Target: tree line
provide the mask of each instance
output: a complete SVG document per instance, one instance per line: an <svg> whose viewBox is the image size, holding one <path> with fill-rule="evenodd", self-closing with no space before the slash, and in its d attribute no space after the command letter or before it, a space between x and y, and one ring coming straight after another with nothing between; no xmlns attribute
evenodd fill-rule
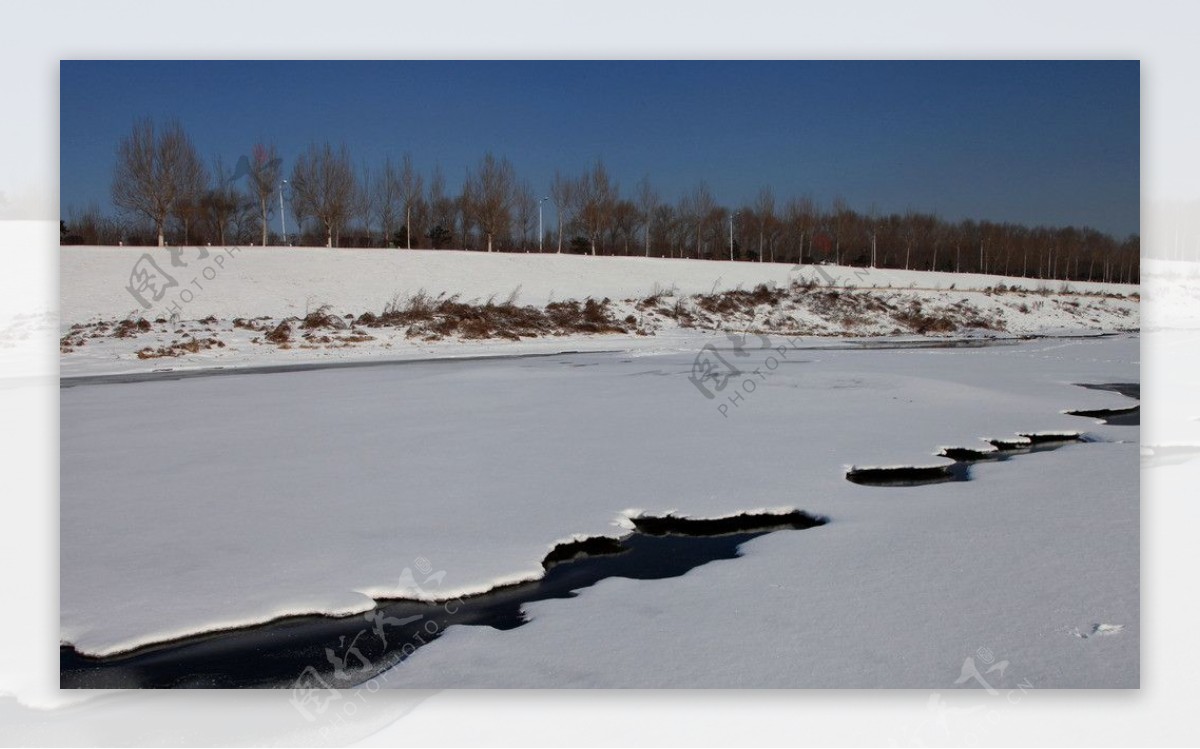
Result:
<svg viewBox="0 0 1200 749"><path fill-rule="evenodd" d="M347 147L313 143L285 171L275 145L259 143L231 169L218 157L206 166L178 120L159 128L149 119L140 119L118 146L111 191L117 216L107 216L95 205L67 217L62 224L64 244L266 244L282 242L279 208L286 201L299 225L287 228L287 243L341 247L445 248L510 252L543 252L849 265L994 274L1068 280L1139 282L1139 236L1118 239L1087 227L1030 227L1013 223L969 220L948 221L928 212L882 213L852 209L841 197L822 207L809 196L778 197L771 186L763 186L751 202L738 206L721 205L703 181L674 201L664 200L647 176L625 192L600 160L576 175L559 172L541 190L519 177L511 161L488 152L465 174L459 189L452 191L439 167L426 176L415 168L410 154L376 164L354 164ZM545 202L554 207L554 224L542 220Z"/></svg>

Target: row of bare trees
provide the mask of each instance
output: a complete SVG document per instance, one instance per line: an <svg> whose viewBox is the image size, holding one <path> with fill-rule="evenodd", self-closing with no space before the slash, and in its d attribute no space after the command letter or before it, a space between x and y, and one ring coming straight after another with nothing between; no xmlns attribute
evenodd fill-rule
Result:
<svg viewBox="0 0 1200 749"><path fill-rule="evenodd" d="M855 211L840 197L824 208L805 195L781 199L766 185L744 206L722 206L703 181L672 202L663 199L647 177L625 194L600 160L576 175L557 171L544 194L520 178L509 160L487 152L465 175L459 190L452 193L438 167L425 179L407 153L399 160L355 167L347 147L312 143L285 174L276 147L260 144L230 173L218 158L208 170L177 121L157 130L151 120L140 120L118 149L112 192L114 203L128 220L123 233L131 242L150 233L160 245L170 236L182 243L275 242L270 225L281 225L274 209L286 198L299 225L288 234L299 243L343 247L459 248L492 251L538 251L799 263L823 263L1087 280L1138 281L1139 237L1120 240L1086 227L1034 227L985 221L949 221L919 210L888 214ZM86 243L109 237L120 223L101 218L94 208L72 219L68 235ZM553 206L554 225L541 224L543 202Z"/></svg>

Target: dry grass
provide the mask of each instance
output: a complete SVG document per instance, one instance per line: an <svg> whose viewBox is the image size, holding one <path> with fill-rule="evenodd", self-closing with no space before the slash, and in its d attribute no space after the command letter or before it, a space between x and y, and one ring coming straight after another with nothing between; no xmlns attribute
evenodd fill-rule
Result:
<svg viewBox="0 0 1200 749"><path fill-rule="evenodd" d="M111 335L117 338L126 338L133 337L143 332L147 332L151 330L152 326L150 322L141 318L135 319L127 319L119 321Z"/></svg>
<svg viewBox="0 0 1200 749"><path fill-rule="evenodd" d="M484 304L464 303L456 296L432 297L422 291L405 300L395 299L379 314L365 313L354 322L359 326L374 328L407 328L406 337L427 340L438 340L449 337L471 340L498 338L517 340L524 338L582 333L630 333L637 320L618 320L612 312L610 299L554 302L542 309L514 304L515 292L502 302L489 301Z"/></svg>
<svg viewBox="0 0 1200 749"><path fill-rule="evenodd" d="M138 359L149 359L181 356L188 353L195 353L213 348L225 348L225 343L213 337L198 339L193 337L188 340L180 341L174 341L167 346L157 348L147 347L137 351Z"/></svg>
<svg viewBox="0 0 1200 749"><path fill-rule="evenodd" d="M288 320L283 320L273 329L262 337L268 342L281 345L290 343L292 331Z"/></svg>
<svg viewBox="0 0 1200 749"><path fill-rule="evenodd" d="M697 295L695 299L698 307L706 313L720 315L735 313L751 313L760 306L776 307L789 296L789 290L760 284L750 291L738 289L715 294Z"/></svg>

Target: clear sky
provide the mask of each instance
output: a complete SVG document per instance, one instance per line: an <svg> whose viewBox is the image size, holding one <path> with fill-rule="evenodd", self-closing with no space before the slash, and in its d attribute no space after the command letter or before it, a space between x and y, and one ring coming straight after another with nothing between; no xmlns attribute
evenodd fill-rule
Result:
<svg viewBox="0 0 1200 749"><path fill-rule="evenodd" d="M762 185L772 185L780 198L807 193L825 207L838 194L859 210L935 212L948 219L976 218L1032 224L1087 225L1120 236L1139 231L1139 62L556 62L252 62L64 61L61 66L60 195L63 211L95 201L106 211L117 144L138 117L179 118L207 162L219 154L230 168L259 141L277 143L287 172L295 156L311 141L346 143L356 164L375 164L408 151L426 176L439 163L452 191L486 150L511 159L520 175L544 195L556 168L575 175L601 157L627 196L644 175L671 201L704 179L722 204L749 203Z"/></svg>

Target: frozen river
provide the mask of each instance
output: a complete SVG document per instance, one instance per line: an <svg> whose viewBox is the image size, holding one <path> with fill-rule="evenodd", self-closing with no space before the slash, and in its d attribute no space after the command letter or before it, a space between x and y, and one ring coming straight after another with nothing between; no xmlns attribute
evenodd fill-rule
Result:
<svg viewBox="0 0 1200 749"><path fill-rule="evenodd" d="M263 372L256 374L80 383L61 389L61 637L85 653L107 656L165 640L306 613L354 615L371 636L377 598L444 599L543 576L543 560L556 544L584 536L624 536L639 513L707 518L764 510L802 510L829 518L829 524L799 533L772 533L745 540L739 553L664 580L604 579L571 598L529 602L519 628L453 627L385 675L393 686L817 686L950 687L966 673L968 657L989 685L1113 687L1138 684L1138 428L1062 413L1134 406L1128 396L1078 385L1139 382L1137 336L1089 340L1042 340L986 347L877 349L753 337L700 352L666 354L598 353ZM992 449L990 442L1046 433L1084 433L1085 442L1009 460L974 464L969 480L915 487L864 486L845 480L849 467L939 466L943 448ZM1009 663L988 673L982 651ZM328 648L347 664L344 640Z"/></svg>

